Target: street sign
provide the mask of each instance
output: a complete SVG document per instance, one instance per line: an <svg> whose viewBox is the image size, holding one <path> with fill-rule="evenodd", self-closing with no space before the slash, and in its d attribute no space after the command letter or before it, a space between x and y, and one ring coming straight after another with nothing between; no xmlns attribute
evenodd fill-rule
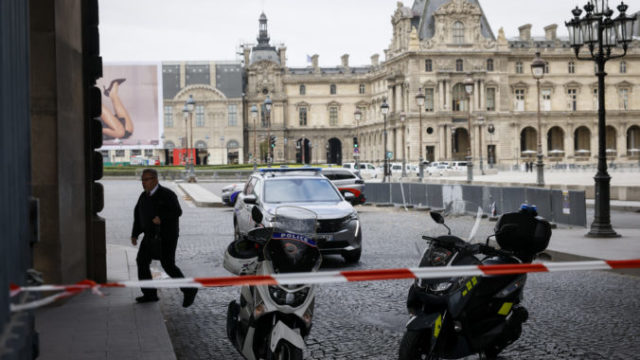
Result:
<svg viewBox="0 0 640 360"><path fill-rule="evenodd" d="M393 152L389 151L387 153L387 159L392 159L393 155Z"/></svg>

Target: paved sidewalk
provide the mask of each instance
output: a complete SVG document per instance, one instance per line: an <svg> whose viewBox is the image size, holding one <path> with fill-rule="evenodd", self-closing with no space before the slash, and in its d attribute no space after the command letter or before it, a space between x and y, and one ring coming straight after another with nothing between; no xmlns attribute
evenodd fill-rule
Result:
<svg viewBox="0 0 640 360"><path fill-rule="evenodd" d="M225 206L220 197L214 194L197 184L180 182L177 184L180 189L191 198L195 205L201 207L223 207Z"/></svg>
<svg viewBox="0 0 640 360"><path fill-rule="evenodd" d="M176 359L171 341L168 334L160 308L160 303L135 304L135 298L141 294L138 289L128 288L102 289L106 296L102 297L86 292L36 311L36 328L40 335L40 359L91 360L126 360L130 359L169 360ZM137 248L107 244L107 270L109 282L137 279L135 259Z"/></svg>

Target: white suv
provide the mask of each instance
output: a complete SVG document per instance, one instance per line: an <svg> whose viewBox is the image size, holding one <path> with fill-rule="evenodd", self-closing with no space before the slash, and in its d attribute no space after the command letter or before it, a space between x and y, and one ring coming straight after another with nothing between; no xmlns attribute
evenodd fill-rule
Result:
<svg viewBox="0 0 640 360"><path fill-rule="evenodd" d="M252 219L252 211L254 206L258 208L264 216L263 225L268 227L278 206L299 206L314 212L318 215L317 244L322 254L341 254L347 263L355 263L360 260L362 248L362 232L358 214L348 200L354 199L354 194L350 192L343 196L335 185L323 175L320 168L272 168L258 170L250 176L243 190L238 196L234 208L233 218L235 239L239 239L258 225Z"/></svg>

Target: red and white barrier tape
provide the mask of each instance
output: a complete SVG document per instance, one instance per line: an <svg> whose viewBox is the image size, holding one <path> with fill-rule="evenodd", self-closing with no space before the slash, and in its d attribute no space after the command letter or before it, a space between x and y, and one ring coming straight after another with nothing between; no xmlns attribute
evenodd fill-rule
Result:
<svg viewBox="0 0 640 360"><path fill-rule="evenodd" d="M574 262L487 265L478 265L389 269L324 272L313 272L265 275L253 275L207 278L186 278L155 280L127 281L114 283L98 284L89 280L72 285L50 285L19 287L14 285L9 289L12 297L21 292L35 292L65 290L60 294L52 296L67 297L89 289L96 293L100 294L98 289L113 287L142 288L217 287L255 285L276 285L319 284L406 279L444 278L448 277L505 275L540 272L606 270L630 268L640 268L640 259L632 260L601 260ZM18 305L12 305L12 311L20 311L15 309ZM40 304L29 308L39 307L45 304ZM20 305L27 306L36 302ZM57 298L47 302L57 301Z"/></svg>

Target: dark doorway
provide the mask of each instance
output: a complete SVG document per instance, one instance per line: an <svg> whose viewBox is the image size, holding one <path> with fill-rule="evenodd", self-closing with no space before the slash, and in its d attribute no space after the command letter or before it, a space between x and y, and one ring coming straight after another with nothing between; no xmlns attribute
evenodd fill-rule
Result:
<svg viewBox="0 0 640 360"><path fill-rule="evenodd" d="M426 146L426 158L425 160L429 162L433 162L435 159L435 147L433 146Z"/></svg>
<svg viewBox="0 0 640 360"><path fill-rule="evenodd" d="M489 165L490 168L494 168L493 167L496 162L496 145L488 145L487 148L487 161Z"/></svg>
<svg viewBox="0 0 640 360"><path fill-rule="evenodd" d="M342 148L341 141L336 138L330 138L328 144L327 163L341 165L342 163Z"/></svg>
<svg viewBox="0 0 640 360"><path fill-rule="evenodd" d="M311 148L309 139L303 138L296 141L296 163L310 164L312 157Z"/></svg>

